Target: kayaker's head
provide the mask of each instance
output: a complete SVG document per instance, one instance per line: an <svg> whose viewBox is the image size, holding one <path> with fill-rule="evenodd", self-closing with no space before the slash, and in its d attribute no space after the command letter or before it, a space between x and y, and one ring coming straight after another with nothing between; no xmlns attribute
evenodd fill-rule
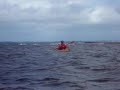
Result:
<svg viewBox="0 0 120 90"><path fill-rule="evenodd" d="M61 44L64 44L64 41L61 41Z"/></svg>

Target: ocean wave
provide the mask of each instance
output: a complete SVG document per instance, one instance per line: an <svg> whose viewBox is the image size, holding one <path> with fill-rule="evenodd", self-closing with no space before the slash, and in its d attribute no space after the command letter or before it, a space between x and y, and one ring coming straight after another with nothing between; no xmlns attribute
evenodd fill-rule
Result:
<svg viewBox="0 0 120 90"><path fill-rule="evenodd" d="M120 46L119 44L101 43L82 43L74 45L70 45L70 52L61 52L57 51L54 49L57 44L58 43L30 43L26 45L22 44L21 45L14 43L16 44L11 43L13 44L0 44L0 90L102 90L100 89L107 90L119 90L120 84L120 53Z"/></svg>

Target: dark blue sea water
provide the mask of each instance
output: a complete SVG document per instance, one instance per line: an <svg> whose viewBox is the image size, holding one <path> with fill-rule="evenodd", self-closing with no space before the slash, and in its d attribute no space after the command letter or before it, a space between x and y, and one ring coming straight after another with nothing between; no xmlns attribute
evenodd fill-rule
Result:
<svg viewBox="0 0 120 90"><path fill-rule="evenodd" d="M55 46L55 43L0 43L0 90L120 90L120 44L100 43L81 43L74 45L70 45L71 52L62 52L54 50Z"/></svg>

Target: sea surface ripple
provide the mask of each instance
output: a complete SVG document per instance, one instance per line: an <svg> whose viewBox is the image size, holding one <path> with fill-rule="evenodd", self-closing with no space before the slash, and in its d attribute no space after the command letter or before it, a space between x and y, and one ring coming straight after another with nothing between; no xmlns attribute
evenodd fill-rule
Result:
<svg viewBox="0 0 120 90"><path fill-rule="evenodd" d="M103 44L95 43L97 44L89 43L82 43L74 45L70 45L71 51L69 52L62 52L54 50L55 46L56 45L49 43L26 43L22 44L16 43L0 43L0 90L120 90L120 44L111 44L107 43Z"/></svg>

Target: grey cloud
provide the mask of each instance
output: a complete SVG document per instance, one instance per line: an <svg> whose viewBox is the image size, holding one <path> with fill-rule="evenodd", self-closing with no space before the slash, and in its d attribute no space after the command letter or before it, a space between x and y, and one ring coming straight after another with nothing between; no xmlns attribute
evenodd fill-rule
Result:
<svg viewBox="0 0 120 90"><path fill-rule="evenodd" d="M8 39L12 36L11 40L18 36L22 36L21 40L25 40L23 39L25 38L29 40L39 40L39 37L43 39L44 38L51 40L58 40L63 39L70 40L74 39L76 40L81 39L86 40L91 38L91 40L98 36L99 36L98 39L103 39L106 37L108 40L110 37L117 40L119 30L120 28L119 24L120 22L120 5L119 7L120 0L70 0L1 0L0 3L0 38L5 38L7 34L7 38ZM108 37L105 33L109 33ZM32 36L33 38L30 37Z"/></svg>
<svg viewBox="0 0 120 90"><path fill-rule="evenodd" d="M103 10L99 12L100 9L104 6L109 4L110 5L113 3L109 2L112 0L107 0L103 1L103 0L95 2L97 1L93 0L90 1L86 0L62 0L58 1L52 0L44 0L38 1L40 0L35 1L31 0L17 0L19 1L14 0L8 1L10 0L3 1L3 0L0 2L1 4L1 9L0 18L3 22L4 20L7 21L7 20L14 21L33 21L31 20L36 21L34 20L39 21L46 22L48 19L48 23L56 20L56 22L64 20L63 21L63 22L66 21L70 22L83 23L94 23L90 20L92 19L97 20L97 19L101 19L102 20L100 15L104 15L102 16L109 14L109 13L108 10L110 11L111 13L110 9L108 9L109 7L108 7L103 8ZM111 18L108 18L112 20L107 22L112 22L117 20L113 17L116 17L116 15L118 19L120 18L119 13L115 10L117 9L112 9L112 12L115 13ZM107 11L104 11L104 9L108 8L107 9ZM98 21L93 22L96 23L98 23ZM115 7L110 7L110 8L114 8ZM95 12L94 16L92 13L94 13ZM101 23L105 21L100 22ZM4 6L5 4L5 8ZM105 18L107 18L106 16ZM99 13L96 13L97 12ZM102 13L104 14L101 14ZM95 19L94 18L95 16Z"/></svg>

